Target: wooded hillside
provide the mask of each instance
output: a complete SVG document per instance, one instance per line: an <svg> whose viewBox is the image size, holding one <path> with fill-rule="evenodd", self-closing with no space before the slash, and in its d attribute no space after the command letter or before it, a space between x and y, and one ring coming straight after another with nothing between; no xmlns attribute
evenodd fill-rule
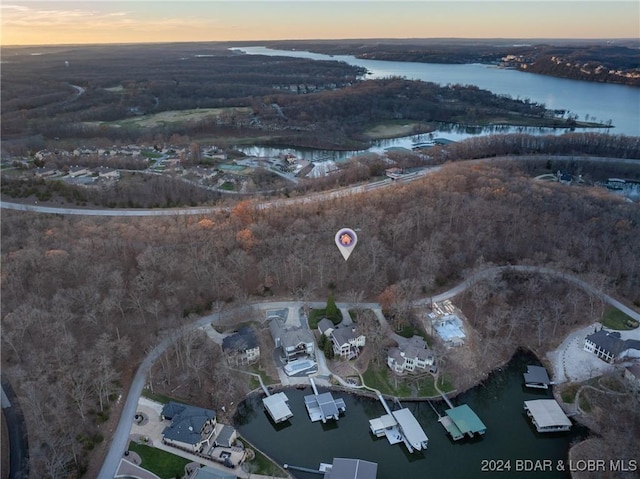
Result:
<svg viewBox="0 0 640 479"><path fill-rule="evenodd" d="M423 298L464 278L468 271L488 263L543 265L574 273L618 296L640 304L640 210L635 205L602 190L536 182L526 176L514 161L476 164L447 164L438 172L412 184L326 202L258 210L252 202L240 202L231 213L212 216L111 219L6 212L2 214L2 370L14 383L28 417L32 462L37 477L72 477L85 468L92 448L101 437L100 425L120 391L127 388L128 376L148 347L156 344L162 331L182 325L189 313L236 306L274 296L324 300L328 290L334 290L337 301L361 290L373 300L392 284ZM334 245L334 232L346 225L359 229L359 244L346 263ZM480 330L483 317L473 319Z"/></svg>

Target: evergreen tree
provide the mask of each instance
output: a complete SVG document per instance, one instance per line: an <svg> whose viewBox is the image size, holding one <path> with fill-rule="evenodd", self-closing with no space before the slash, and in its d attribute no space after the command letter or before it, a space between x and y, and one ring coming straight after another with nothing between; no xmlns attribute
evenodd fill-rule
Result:
<svg viewBox="0 0 640 479"><path fill-rule="evenodd" d="M325 312L327 318L336 324L340 321L339 311L337 307L332 293L330 293L328 297L327 304Z"/></svg>

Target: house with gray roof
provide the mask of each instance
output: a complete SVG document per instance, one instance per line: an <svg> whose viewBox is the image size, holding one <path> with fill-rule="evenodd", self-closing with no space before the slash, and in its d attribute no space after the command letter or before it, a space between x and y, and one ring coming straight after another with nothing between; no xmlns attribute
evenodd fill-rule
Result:
<svg viewBox="0 0 640 479"><path fill-rule="evenodd" d="M211 446L211 439L215 431L216 419L215 411L207 409L175 402L172 401L164 406L161 414L162 420L171 420L171 425L166 427L162 433L162 439L164 443L186 450L190 452L199 453L207 446Z"/></svg>
<svg viewBox="0 0 640 479"><path fill-rule="evenodd" d="M395 373L400 374L407 372L413 372L417 370L434 370L436 359L434 353L428 346L425 340L419 336L415 336L407 339L397 337L398 346L389 349L387 355L387 364Z"/></svg>
<svg viewBox="0 0 640 479"><path fill-rule="evenodd" d="M640 340L622 340L619 332L615 331L609 331L601 329L589 335L585 339L584 350L594 354L605 362L612 363L617 360L629 357L640 357Z"/></svg>
<svg viewBox="0 0 640 479"><path fill-rule="evenodd" d="M258 340L254 329L250 326L246 326L241 328L236 332L224 338L222 342L222 348L228 363L235 366L251 364L257 361L260 356L260 349Z"/></svg>
<svg viewBox="0 0 640 479"><path fill-rule="evenodd" d="M332 321L327 318L323 318L318 322L317 326L320 333L321 334L330 337L330 335L335 328L336 327Z"/></svg>
<svg viewBox="0 0 640 479"><path fill-rule="evenodd" d="M219 424L216 428L216 435L214 441L215 446L230 448L233 444L237 438L237 434L236 430L232 426L224 424Z"/></svg>
<svg viewBox="0 0 640 479"><path fill-rule="evenodd" d="M366 338L364 335L357 333L356 328L352 326L344 326L333 329L329 337L332 342L334 354L344 359L352 359L358 356L361 348L365 346Z"/></svg>
<svg viewBox="0 0 640 479"><path fill-rule="evenodd" d="M301 326L295 327L286 327L285 322L281 319L277 317L272 317L269 321L269 328L275 344L276 348L282 348L283 356L287 363L301 357L310 356L314 355L314 339L310 330Z"/></svg>

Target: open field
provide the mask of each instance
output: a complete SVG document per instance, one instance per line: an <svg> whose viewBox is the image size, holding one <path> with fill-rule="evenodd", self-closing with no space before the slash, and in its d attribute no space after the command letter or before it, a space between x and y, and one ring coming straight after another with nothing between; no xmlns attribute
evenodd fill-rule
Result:
<svg viewBox="0 0 640 479"><path fill-rule="evenodd" d="M414 123L401 122L399 123L386 123L377 125L364 132L368 137L375 140L378 139L384 139L407 136L416 134L427 133L434 130L434 128L422 123Z"/></svg>
<svg viewBox="0 0 640 479"><path fill-rule="evenodd" d="M251 108L247 107L231 107L227 108L209 108L166 111L154 114L141 116L110 122L88 122L87 125L101 125L121 127L126 126L132 126L146 128L162 126L169 124L177 124L189 122L198 122L206 119L217 118L224 114L236 114L247 115L251 113Z"/></svg>

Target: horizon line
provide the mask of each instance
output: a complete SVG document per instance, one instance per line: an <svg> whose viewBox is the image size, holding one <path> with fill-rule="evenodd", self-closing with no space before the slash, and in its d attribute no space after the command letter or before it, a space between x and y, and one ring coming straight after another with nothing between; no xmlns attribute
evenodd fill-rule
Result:
<svg viewBox="0 0 640 479"><path fill-rule="evenodd" d="M422 40L437 40L466 41L470 40L489 41L527 41L531 42L554 41L636 41L640 44L640 38L636 37L517 37L354 37L352 38L337 38L333 39L319 38L294 38L250 40L228 40L164 41L126 42L103 42L69 43L23 44L0 44L0 48L33 47L56 47L99 46L134 45L150 45L201 44L216 43L220 44L229 43L249 43L298 42L331 42L354 41L399 41Z"/></svg>

